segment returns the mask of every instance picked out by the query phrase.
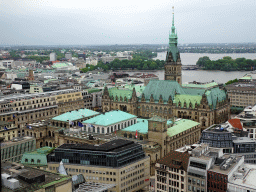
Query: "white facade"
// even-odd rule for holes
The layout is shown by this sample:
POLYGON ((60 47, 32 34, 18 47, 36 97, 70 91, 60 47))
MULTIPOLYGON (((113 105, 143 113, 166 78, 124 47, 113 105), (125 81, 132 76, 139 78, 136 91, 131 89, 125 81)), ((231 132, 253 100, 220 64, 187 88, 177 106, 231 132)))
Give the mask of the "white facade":
POLYGON ((52 52, 54 53, 50 53, 50 61, 56 61, 57 59, 56 53, 52 52))
POLYGON ((66 59, 71 60, 72 58, 72 53, 68 52, 65 54, 65 57, 66 59))
POLYGON ((13 64, 14 60, 0 60, 0 67, 5 68, 11 68, 12 64, 13 64))

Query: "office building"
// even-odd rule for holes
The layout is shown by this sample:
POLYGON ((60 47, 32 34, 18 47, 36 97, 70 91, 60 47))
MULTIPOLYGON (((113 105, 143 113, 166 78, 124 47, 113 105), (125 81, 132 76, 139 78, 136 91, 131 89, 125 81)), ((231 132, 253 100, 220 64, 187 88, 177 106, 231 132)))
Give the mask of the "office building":
POLYGON ((65 58, 68 60, 72 60, 72 53, 71 52, 67 52, 66 54, 65 52, 65 58))
POLYGON ((137 191, 149 185, 149 179, 150 175, 149 168, 149 158, 144 153, 141 145, 133 142, 119 139, 99 145, 81 144, 64 144, 55 149, 56 150, 48 155, 48 170, 57 172, 61 161, 62 161, 67 173, 72 175, 77 174, 83 174, 87 182, 92 182, 108 184, 114 184, 115 186, 112 191, 120 192, 129 191, 137 191))
POLYGON ((57 59, 56 53, 54 52, 52 53, 50 53, 50 61, 56 61, 57 59))
POLYGON ((14 138, 10 141, 2 142, 1 145, 1 162, 11 161, 12 162, 18 162, 21 160, 22 156, 24 153, 34 151, 36 148, 36 142, 35 138, 26 136, 27 137, 20 137, 14 138))
POLYGON ((187 176, 187 172, 189 160, 189 155, 188 153, 184 153, 173 151, 169 153, 164 157, 158 160, 155 166, 155 187, 156 185, 155 191, 158 192, 167 191, 186 192, 187 180, 186 181, 187 176))

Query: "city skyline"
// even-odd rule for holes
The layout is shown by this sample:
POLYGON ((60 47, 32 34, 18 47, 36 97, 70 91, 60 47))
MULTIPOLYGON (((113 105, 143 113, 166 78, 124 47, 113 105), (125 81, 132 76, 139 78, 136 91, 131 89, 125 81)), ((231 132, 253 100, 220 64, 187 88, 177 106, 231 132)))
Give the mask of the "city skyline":
POLYGON ((164 44, 168 43, 168 35, 171 28, 172 14, 172 6, 175 6, 175 24, 179 37, 178 42, 182 44, 189 43, 233 43, 256 42, 256 37, 252 34, 256 27, 250 24, 254 21, 254 12, 255 2, 251 1, 229 0, 224 2, 219 0, 214 2, 204 1, 165 1, 167 0, 149 2, 145 3, 141 2, 132 1, 126 4, 115 1, 111 1, 85 2, 77 0, 71 2, 65 1, 37 1, 33 2, 25 1, 21 2, 12 0, 2 0, 0 3, 0 10, 2 19, 0 23, 3 29, 0 33, 0 45, 66 45, 75 44, 79 45, 94 44, 164 44))

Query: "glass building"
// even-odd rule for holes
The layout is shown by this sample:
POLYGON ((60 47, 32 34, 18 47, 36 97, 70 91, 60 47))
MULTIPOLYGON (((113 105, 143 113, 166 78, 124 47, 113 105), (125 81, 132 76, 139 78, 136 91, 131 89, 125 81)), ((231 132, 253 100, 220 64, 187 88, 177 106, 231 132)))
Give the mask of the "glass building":
POLYGON ((123 166, 130 163, 134 162, 145 157, 145 155, 141 145, 127 140, 117 139, 100 145, 80 144, 64 144, 55 149, 54 153, 49 154, 47 158, 48 162, 58 162, 62 161, 64 163, 76 164, 85 165, 92 165, 101 166, 116 167, 123 166))

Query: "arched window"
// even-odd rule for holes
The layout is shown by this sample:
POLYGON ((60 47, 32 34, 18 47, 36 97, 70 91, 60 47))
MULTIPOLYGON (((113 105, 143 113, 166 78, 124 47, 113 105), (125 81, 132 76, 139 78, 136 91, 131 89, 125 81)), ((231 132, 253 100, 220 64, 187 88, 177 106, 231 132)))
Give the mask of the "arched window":
POLYGON ((102 128, 102 133, 104 133, 104 128, 102 128))
POLYGON ((111 132, 113 132, 113 126, 111 126, 111 132))
POLYGON ((26 157, 25 162, 28 162, 28 159, 26 157))
POLYGON ((127 133, 126 134, 125 132, 124 137, 127 138, 127 133))
POLYGON ((40 142, 40 148, 43 147, 43 142, 40 142))
POLYGON ((49 141, 49 146, 52 147, 52 143, 50 142, 49 141))
POLYGON ((53 131, 52 133, 52 137, 55 137, 55 133, 53 131))
POLYGON ((40 132, 40 137, 42 137, 42 132, 40 132))
POLYGON ((109 126, 107 129, 107 133, 109 133, 109 126))
POLYGON ((51 131, 48 131, 48 136, 52 137, 51 136, 51 131))
POLYGON ((101 128, 97 127, 97 133, 100 133, 100 129, 101 128))
POLYGON ((95 134, 95 127, 93 127, 93 131, 95 134))
POLYGON ((46 141, 45 145, 48 146, 48 142, 46 141))
POLYGON ((134 118, 134 124, 136 124, 136 120, 134 118))
POLYGON ((118 124, 118 130, 120 130, 120 124, 118 124))
POLYGON ((41 161, 40 160, 39 158, 37 161, 37 162, 39 165, 41 161))
POLYGON ((124 127, 126 128, 126 123, 125 121, 124 127))
POLYGON ((31 159, 31 163, 34 163, 34 159, 31 159))
POLYGON ((140 140, 143 140, 143 136, 141 134, 140 136, 140 140))
POLYGON ((129 134, 129 138, 132 138, 132 134, 129 134))
POLYGON ((114 127, 114 130, 116 130, 116 124, 114 127))
POLYGON ((121 125, 121 129, 123 129, 123 122, 121 125))
POLYGON ((133 125, 133 121, 131 119, 131 125, 133 125))
POLYGON ((128 120, 128 126, 130 126, 130 122, 128 120))

